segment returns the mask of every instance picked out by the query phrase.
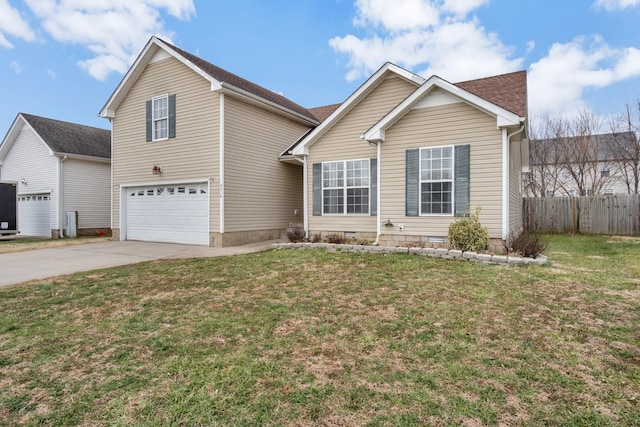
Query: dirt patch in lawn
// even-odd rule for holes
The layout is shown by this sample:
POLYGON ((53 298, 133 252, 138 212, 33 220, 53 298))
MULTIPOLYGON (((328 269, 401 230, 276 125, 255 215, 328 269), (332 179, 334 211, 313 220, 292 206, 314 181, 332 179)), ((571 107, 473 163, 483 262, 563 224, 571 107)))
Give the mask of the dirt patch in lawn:
POLYGON ((97 243, 112 239, 109 237, 82 237, 84 238, 68 239, 67 238, 61 239, 37 240, 18 239, 14 240, 6 240, 0 241, 0 254, 17 252, 41 249, 53 248, 92 243, 97 243))

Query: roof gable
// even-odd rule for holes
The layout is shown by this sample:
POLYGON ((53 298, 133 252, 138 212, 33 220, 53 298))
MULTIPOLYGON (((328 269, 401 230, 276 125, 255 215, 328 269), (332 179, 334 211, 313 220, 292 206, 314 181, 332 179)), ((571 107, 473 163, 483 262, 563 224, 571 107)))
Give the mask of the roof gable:
POLYGON ((421 86, 391 111, 363 135, 364 139, 370 141, 384 141, 385 132, 417 104, 427 97, 434 89, 438 88, 481 110, 495 117, 498 127, 504 127, 520 125, 526 119, 526 72, 519 72, 508 78, 503 77, 509 75, 496 76, 494 81, 492 77, 457 84, 453 84, 435 75, 431 77, 421 86), (497 95, 491 91, 501 84, 507 84, 513 80, 517 84, 512 88, 502 88, 497 95), (487 97, 503 103, 508 102, 511 108, 520 110, 525 114, 521 115, 491 101, 487 97), (516 93, 510 95, 510 90, 516 93), (524 105, 520 104, 524 99, 524 105))
POLYGON ((254 101, 291 115, 315 125, 318 121, 315 116, 303 107, 293 102, 285 97, 225 70, 154 36, 149 41, 100 112, 100 117, 113 118, 117 108, 143 71, 146 66, 150 63, 161 49, 210 82, 212 91, 228 92, 250 98, 254 101))
POLYGON ((19 113, 1 146, 0 158, 4 158, 9 149, 16 139, 21 128, 20 124, 24 124, 30 127, 54 154, 106 159, 111 159, 111 134, 109 130, 82 125, 23 113, 19 113))
POLYGON ((411 82, 419 87, 425 80, 421 77, 389 62, 387 62, 368 79, 342 103, 337 105, 330 113, 321 124, 295 143, 282 154, 300 155, 305 153, 313 144, 374 90, 383 81, 390 76, 399 77, 411 82))

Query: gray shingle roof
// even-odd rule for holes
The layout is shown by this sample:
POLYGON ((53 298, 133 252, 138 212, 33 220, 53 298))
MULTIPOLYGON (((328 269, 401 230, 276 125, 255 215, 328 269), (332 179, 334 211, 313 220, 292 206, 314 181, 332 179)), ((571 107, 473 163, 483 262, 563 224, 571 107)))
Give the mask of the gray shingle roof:
POLYGON ((107 159, 111 159, 111 133, 109 130, 46 118, 23 113, 21 115, 54 152, 63 154, 89 156, 107 159))

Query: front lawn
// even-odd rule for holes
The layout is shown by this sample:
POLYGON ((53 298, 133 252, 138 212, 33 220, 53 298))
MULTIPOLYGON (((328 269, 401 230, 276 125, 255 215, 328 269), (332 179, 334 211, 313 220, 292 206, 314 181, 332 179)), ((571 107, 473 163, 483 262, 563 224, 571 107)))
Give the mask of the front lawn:
POLYGON ((441 260, 405 254, 371 254, 330 252, 322 250, 280 250, 223 258, 159 261, 90 272, 0 291, 0 425, 267 425, 302 426, 524 425, 631 426, 640 424, 640 239, 599 236, 550 236, 549 265, 511 267, 441 260))

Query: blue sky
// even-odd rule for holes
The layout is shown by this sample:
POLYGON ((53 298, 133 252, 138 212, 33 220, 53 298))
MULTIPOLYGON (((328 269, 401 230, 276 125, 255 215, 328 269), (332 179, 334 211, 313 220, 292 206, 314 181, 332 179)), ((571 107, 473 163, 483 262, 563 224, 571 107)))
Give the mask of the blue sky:
POLYGON ((635 103, 640 97, 640 0, 271 0, 103 0, 96 2, 77 0, 0 0, 0 137, 4 136, 19 111, 108 129, 108 122, 96 116, 150 36, 155 34, 204 59, 285 96, 307 108, 341 102, 387 60, 427 77, 434 74, 453 82, 527 69, 530 114, 570 115, 583 108, 603 116, 623 112, 626 103, 635 103))

